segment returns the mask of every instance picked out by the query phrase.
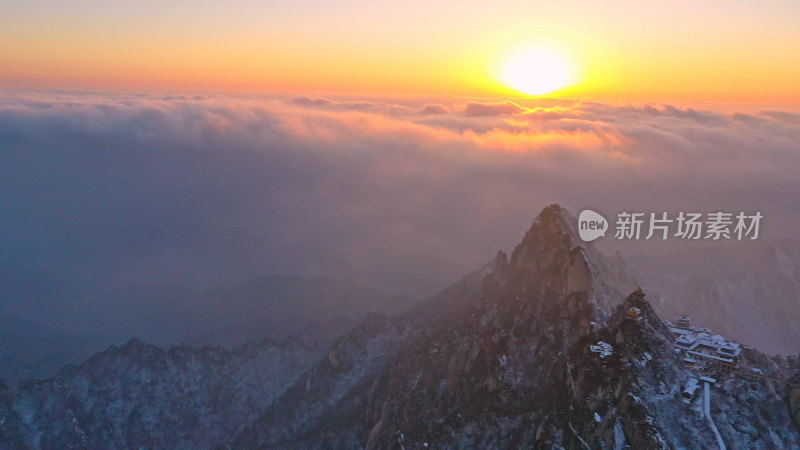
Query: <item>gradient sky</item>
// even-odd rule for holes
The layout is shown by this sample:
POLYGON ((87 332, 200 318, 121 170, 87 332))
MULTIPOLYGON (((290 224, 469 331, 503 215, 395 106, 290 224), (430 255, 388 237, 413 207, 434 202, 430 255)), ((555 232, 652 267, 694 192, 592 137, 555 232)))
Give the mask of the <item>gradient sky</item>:
POLYGON ((800 104, 800 2, 787 0, 748 2, 705 0, 659 2, 599 1, 410 1, 322 0, 225 2, 209 0, 163 2, 152 0, 132 2, 30 0, 3 3, 0 7, 0 87, 43 87, 109 89, 166 89, 280 92, 352 92, 382 94, 508 95, 514 93, 496 80, 499 61, 511 51, 535 44, 553 45, 575 62, 580 82, 556 95, 635 101, 716 101, 750 103, 800 104))

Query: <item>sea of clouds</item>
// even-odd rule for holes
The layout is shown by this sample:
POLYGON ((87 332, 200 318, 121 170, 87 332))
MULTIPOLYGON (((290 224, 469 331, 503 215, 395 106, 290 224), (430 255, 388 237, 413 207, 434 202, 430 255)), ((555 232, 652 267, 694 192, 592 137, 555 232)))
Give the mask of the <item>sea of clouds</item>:
MULTIPOLYGON (((555 201, 574 211, 587 206, 606 212, 699 210, 761 211, 764 236, 800 238, 800 114, 772 109, 727 112, 662 105, 637 105, 559 100, 493 101, 457 98, 381 100, 310 97, 267 97, 70 92, 66 91, 0 92, 0 267, 8 277, 24 271, 75 283, 118 285, 140 281, 212 285, 269 273, 349 277, 389 292, 423 297, 488 261, 498 249, 511 250, 541 208, 555 201)), ((630 243, 628 251, 648 251, 647 243, 630 243)))

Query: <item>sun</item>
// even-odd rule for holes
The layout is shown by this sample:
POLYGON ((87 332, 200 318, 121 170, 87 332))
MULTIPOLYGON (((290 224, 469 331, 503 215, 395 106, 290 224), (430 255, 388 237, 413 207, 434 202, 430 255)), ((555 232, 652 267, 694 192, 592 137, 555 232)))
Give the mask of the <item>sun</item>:
POLYGON ((501 66, 499 77, 504 84, 513 89, 531 95, 541 95, 551 93, 569 86, 575 82, 575 74, 569 59, 555 49, 546 47, 534 47, 512 53, 501 66))

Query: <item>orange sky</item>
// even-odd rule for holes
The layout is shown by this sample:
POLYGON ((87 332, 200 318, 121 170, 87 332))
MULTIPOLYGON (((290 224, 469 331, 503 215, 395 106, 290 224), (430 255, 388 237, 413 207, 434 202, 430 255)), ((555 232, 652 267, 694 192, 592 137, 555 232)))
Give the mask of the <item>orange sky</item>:
POLYGON ((296 2, 246 1, 234 3, 208 0, 163 2, 152 0, 124 2, 32 0, 4 6, 0 21, 0 87, 60 87, 64 88, 252 91, 263 92, 354 92, 374 94, 519 95, 496 78, 504 54, 533 45, 555 46, 575 63, 577 83, 551 95, 629 101, 674 101, 800 104, 800 2, 784 0, 741 2, 701 0, 651 3, 618 1, 599 2, 473 1, 338 1, 304 0, 296 2))

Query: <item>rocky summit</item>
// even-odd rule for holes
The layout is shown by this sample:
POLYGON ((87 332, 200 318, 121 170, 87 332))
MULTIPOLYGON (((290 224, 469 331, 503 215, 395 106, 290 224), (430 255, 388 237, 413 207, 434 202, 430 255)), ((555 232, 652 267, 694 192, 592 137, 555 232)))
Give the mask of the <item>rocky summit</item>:
POLYGON ((697 348, 676 348, 676 328, 657 315, 633 277, 576 236, 575 220, 560 206, 545 207, 510 256, 500 251, 490 264, 405 313, 390 318, 374 314, 323 349, 308 348, 296 342, 250 344, 232 351, 178 347, 165 351, 138 341, 100 354, 81 365, 63 369, 53 378, 27 381, 12 389, 0 388, 0 443, 5 448, 324 448, 415 449, 438 448, 742 448, 800 448, 800 385, 796 358, 768 357, 743 344, 734 358, 713 357, 697 348))

